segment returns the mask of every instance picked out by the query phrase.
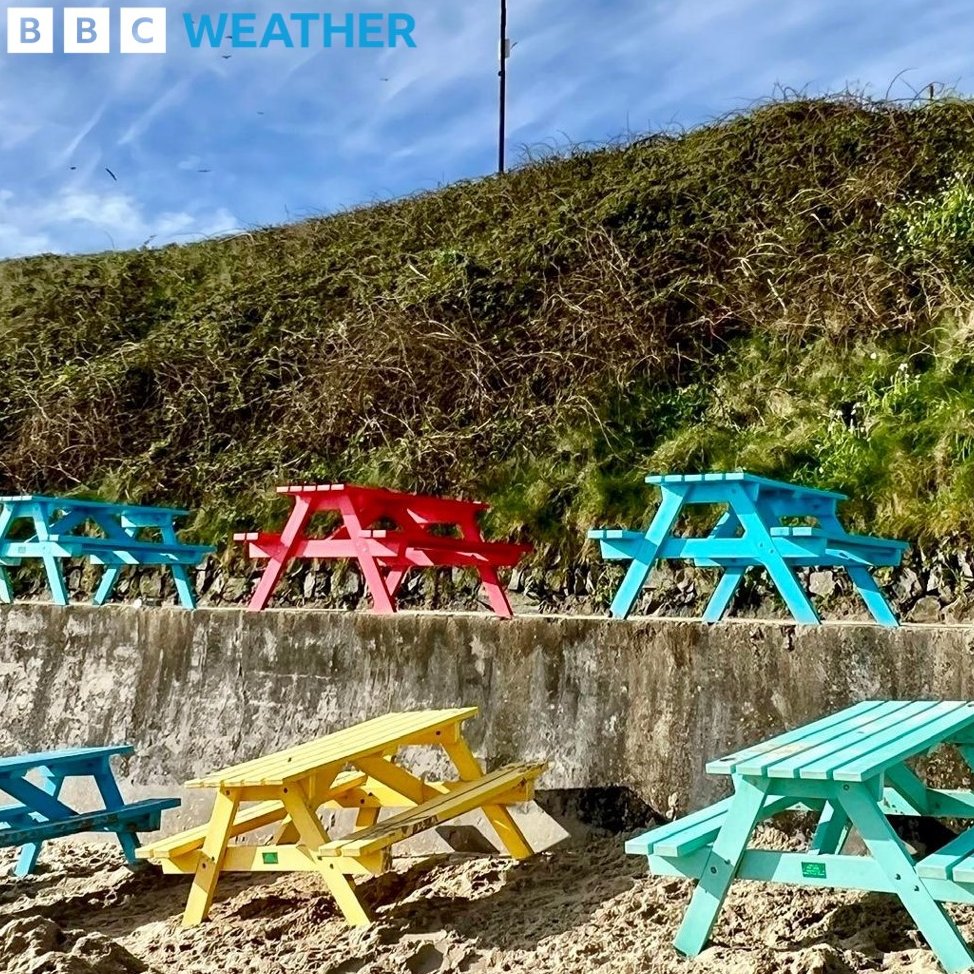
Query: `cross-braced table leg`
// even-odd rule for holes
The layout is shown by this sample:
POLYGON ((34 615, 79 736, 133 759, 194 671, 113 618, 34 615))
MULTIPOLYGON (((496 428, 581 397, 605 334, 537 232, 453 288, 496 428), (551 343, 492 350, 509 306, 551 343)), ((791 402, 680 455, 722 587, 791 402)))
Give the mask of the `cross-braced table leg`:
POLYGON ((493 566, 479 566, 478 571, 492 608, 496 615, 503 618, 513 618, 513 611, 508 596, 503 586, 500 582, 497 571, 493 566))
POLYGON ((803 624, 820 624, 820 618, 792 568, 784 560, 776 548, 767 523, 751 497, 745 489, 735 485, 728 491, 728 498, 745 532, 741 542, 752 547, 755 560, 764 566, 796 621, 803 624))
POLYGON ((728 568, 724 572, 713 594, 706 607, 703 617, 704 621, 710 623, 719 622, 727 610, 736 591, 746 572, 745 568, 728 568))
POLYGON ((735 778, 735 794, 724 823, 717 836, 674 942, 676 949, 690 957, 699 954, 708 940, 730 886, 735 876, 755 826, 762 817, 765 800, 770 784, 767 780, 751 781, 745 778, 735 778))
POLYGON ((811 842, 811 851, 823 854, 829 854, 838 853, 844 843, 849 831, 850 824, 848 816, 843 809, 836 807, 832 802, 827 802, 821 815, 811 842))
POLYGON ((311 503, 306 497, 296 496, 291 514, 281 534, 281 549, 278 554, 269 558, 249 604, 249 609, 255 611, 263 610, 269 600, 291 556, 297 541, 303 536, 303 532, 312 512, 311 503))
MULTIPOLYGON (((24 877, 32 873, 36 865, 43 843, 39 841, 25 844, 21 849, 14 871, 15 876, 24 877)), ((46 770, 40 787, 43 792, 55 799, 59 797, 64 778, 46 770)))
MULTIPOLYGON (((7 603, 13 603, 13 589, 7 567, 19 564, 18 560, 13 559, 6 563, 0 562, 0 601, 7 603)), ((5 540, 10 527, 14 519, 13 512, 9 506, 3 506, 0 510, 0 540, 5 540)))
MULTIPOLYGON (((106 760, 103 766, 94 772, 95 781, 107 810, 122 808, 125 804, 120 792, 115 778, 106 760)), ((142 865, 138 860, 136 854, 139 844, 136 834, 123 823, 119 825, 116 835, 126 859, 130 866, 135 867, 142 865)))
POLYGON ((878 806, 867 786, 855 782, 843 786, 838 795, 841 805, 860 834, 873 858, 888 877, 901 901, 947 972, 953 974, 974 967, 974 957, 953 921, 942 905, 933 898, 918 877, 914 863, 907 850, 878 806))
MULTIPOLYGON (((42 562, 44 566, 53 600, 56 604, 66 605, 70 602, 62 571, 60 558, 49 554, 42 556, 42 562)), ((42 542, 49 541, 51 534, 48 512, 45 505, 35 504, 32 514, 32 518, 36 539, 42 542)))
POLYGON ((640 593, 651 573, 660 547, 669 535, 676 521, 683 504, 683 496, 668 490, 664 487, 662 491, 662 501, 643 539, 633 547, 633 559, 611 603, 610 612, 612 616, 623 618, 628 616, 640 593))
MULTIPOLYGON (((533 851, 507 807, 499 805, 485 805, 482 810, 496 832, 501 842, 513 858, 522 860, 534 855, 533 851)), ((469 746, 461 736, 454 742, 444 742, 443 745, 463 781, 476 780, 484 776, 484 772, 469 746)))
POLYGON ((875 620, 881 625, 889 627, 899 627, 899 622, 889 603, 867 568, 860 566, 854 566, 847 569, 849 576, 858 592, 875 620))
POLYGON ((192 926, 201 922, 207 915, 212 903, 230 836, 231 829, 239 806, 239 796, 237 792, 221 788, 216 796, 206 836, 204 840, 183 919, 183 926, 192 926))
POLYGON ((109 565, 105 567, 98 586, 92 600, 93 604, 99 606, 104 604, 111 595, 121 573, 121 567, 109 565))
MULTIPOLYGON (((281 797, 299 837, 300 843, 313 851, 329 841, 329 836, 311 807, 307 794, 299 783, 293 783, 282 789, 281 797)), ((319 861, 319 872, 345 918, 351 925, 362 926, 371 924, 371 919, 355 890, 353 882, 337 868, 337 863, 319 861)))

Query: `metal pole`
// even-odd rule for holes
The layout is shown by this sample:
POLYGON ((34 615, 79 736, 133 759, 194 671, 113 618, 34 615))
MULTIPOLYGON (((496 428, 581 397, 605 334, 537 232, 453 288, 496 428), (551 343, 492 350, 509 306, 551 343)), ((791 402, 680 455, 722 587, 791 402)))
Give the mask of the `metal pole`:
POLYGON ((499 132, 498 155, 498 173, 504 173, 505 169, 506 102, 506 92, 507 72, 506 65, 508 54, 507 25, 507 0, 500 0, 500 36, 499 59, 499 132))

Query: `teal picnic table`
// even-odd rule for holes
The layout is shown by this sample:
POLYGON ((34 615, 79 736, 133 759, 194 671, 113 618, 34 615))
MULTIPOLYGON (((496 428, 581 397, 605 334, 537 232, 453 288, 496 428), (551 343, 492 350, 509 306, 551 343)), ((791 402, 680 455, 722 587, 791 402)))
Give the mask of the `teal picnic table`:
POLYGON ((611 604, 611 615, 623 618, 629 615, 655 564, 663 560, 691 559, 697 567, 722 569, 723 573, 704 613, 704 621, 717 622, 724 616, 747 570, 764 567, 797 622, 816 625, 822 621, 795 572, 800 568, 844 568, 876 621, 887 627, 899 626, 896 616, 870 572, 874 567, 899 565, 907 542, 848 533, 840 522, 836 506, 847 497, 840 493, 781 482, 743 472, 648 476, 646 482, 660 487, 662 502, 646 531, 611 529, 590 530, 588 538, 600 541, 603 558, 631 562, 611 604), (695 505, 719 505, 723 510, 712 529, 704 536, 681 536, 676 533, 678 519, 687 507, 695 505))
POLYGON ((954 745, 967 763, 974 769, 974 701, 872 701, 861 703, 708 764, 708 773, 730 776, 734 792, 729 798, 626 842, 628 853, 647 856, 650 874, 691 878, 698 882, 674 944, 682 954, 697 956, 708 940, 732 881, 739 879, 896 894, 948 973, 974 967, 974 957, 942 903, 974 904, 974 827, 926 857, 915 857, 893 829, 890 817, 904 815, 949 819, 974 819, 974 791, 930 788, 910 766, 915 759, 943 745, 954 745), (786 852, 748 847, 756 825, 792 808, 816 811, 819 820, 807 852, 786 852), (859 833, 869 854, 847 855, 841 851, 850 827, 859 833))
POLYGON ((57 604, 68 605, 69 598, 61 566, 64 559, 85 558, 105 569, 93 599, 94 604, 101 606, 110 596, 125 565, 158 565, 171 567, 179 600, 187 609, 195 608, 195 596, 188 569, 198 564, 215 547, 182 543, 177 537, 175 521, 190 512, 179 509, 36 495, 0 496, 0 602, 12 603, 14 595, 8 568, 22 564, 23 559, 39 559, 43 564, 53 599, 57 604))
POLYGON ((23 876, 33 872, 43 843, 51 839, 84 832, 106 832, 115 834, 130 865, 137 866, 138 832, 156 831, 160 826, 161 812, 181 804, 178 798, 148 799, 128 804, 123 800, 111 767, 112 757, 134 753, 131 745, 76 748, 19 755, 0 758, 0 791, 14 799, 13 803, 0 806, 0 847, 21 847, 14 875, 23 876), (66 804, 60 795, 64 780, 90 777, 101 798, 103 808, 80 811, 66 804))

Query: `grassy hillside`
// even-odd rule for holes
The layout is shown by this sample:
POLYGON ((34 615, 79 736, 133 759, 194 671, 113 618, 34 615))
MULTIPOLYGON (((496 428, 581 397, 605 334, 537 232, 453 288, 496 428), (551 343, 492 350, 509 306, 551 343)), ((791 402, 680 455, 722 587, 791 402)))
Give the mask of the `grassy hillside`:
POLYGON ((950 99, 910 108, 848 100, 779 103, 679 136, 651 136, 627 146, 538 162, 511 174, 331 217, 197 245, 69 258, 48 256, 0 263, 0 487, 22 491, 78 491, 191 506, 199 536, 222 540, 233 527, 262 525, 277 511, 272 485, 297 480, 350 480, 477 496, 493 502, 492 531, 547 541, 539 557, 563 566, 579 557, 584 531, 592 523, 639 520, 654 498, 640 483, 645 472, 743 468, 847 491, 856 498, 848 515, 858 526, 926 541, 974 526, 974 104, 950 99))

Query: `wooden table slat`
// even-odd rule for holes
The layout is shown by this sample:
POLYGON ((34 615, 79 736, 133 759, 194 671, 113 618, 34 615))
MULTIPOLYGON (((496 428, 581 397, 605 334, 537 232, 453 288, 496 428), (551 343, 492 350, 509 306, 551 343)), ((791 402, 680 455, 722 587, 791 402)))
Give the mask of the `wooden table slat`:
POLYGON ((312 773, 316 770, 334 763, 344 764, 359 757, 381 751, 408 737, 420 735, 474 717, 479 710, 474 707, 435 711, 411 712, 387 714, 280 752, 244 762, 187 782, 187 787, 226 787, 276 784, 312 773))

